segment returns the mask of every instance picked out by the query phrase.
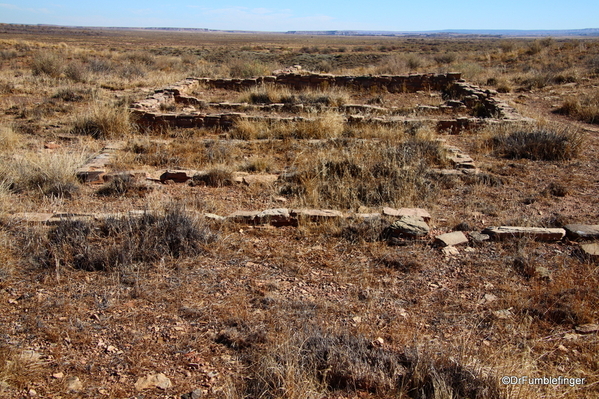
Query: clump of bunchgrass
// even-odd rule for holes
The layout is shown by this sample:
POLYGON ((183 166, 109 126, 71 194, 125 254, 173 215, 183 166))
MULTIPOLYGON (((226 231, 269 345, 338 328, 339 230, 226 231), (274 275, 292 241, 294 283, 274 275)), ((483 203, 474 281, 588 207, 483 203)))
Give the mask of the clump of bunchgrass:
POLYGON ((85 153, 71 153, 62 151, 52 153, 29 153, 22 156, 7 159, 4 165, 0 170, 0 179, 6 182, 12 191, 18 192, 23 191, 38 192, 44 196, 51 197, 69 198, 78 191, 79 185, 74 172, 85 162, 85 153))
POLYGON ((566 99, 562 105, 555 112, 559 114, 567 115, 574 118, 588 123, 599 124, 599 91, 594 92, 596 93, 566 99))
POLYGON ((82 220, 66 217, 51 230, 32 239, 30 231, 22 234, 27 251, 34 266, 53 269, 59 274, 60 268, 67 267, 90 271, 97 270, 113 270, 135 264, 151 264, 166 257, 173 258, 191 257, 203 252, 203 245, 217 240, 217 235, 208 227, 188 214, 182 206, 172 205, 166 207, 163 212, 150 212, 110 218, 98 223, 91 220, 82 220))
POLYGON ((582 148, 583 138, 582 134, 578 130, 564 128, 542 127, 538 126, 511 129, 499 133, 493 136, 490 140, 490 144, 497 154, 504 157, 512 159, 524 158, 533 160, 556 161, 562 161, 576 158, 582 148))
POLYGON ((71 130, 72 134, 91 136, 96 139, 113 139, 120 138, 130 133, 131 129, 130 117, 128 110, 123 107, 112 105, 96 105, 92 110, 76 119, 71 130))
POLYGON ((318 150, 297 160, 298 171, 289 175, 281 189, 282 194, 292 195, 297 197, 301 204, 306 206, 339 209, 356 209, 360 206, 402 206, 431 203, 436 194, 436 186, 429 176, 430 166, 442 164, 444 157, 443 152, 438 142, 417 138, 411 138, 405 141, 369 142, 358 142, 354 140, 345 140, 331 141, 318 150))

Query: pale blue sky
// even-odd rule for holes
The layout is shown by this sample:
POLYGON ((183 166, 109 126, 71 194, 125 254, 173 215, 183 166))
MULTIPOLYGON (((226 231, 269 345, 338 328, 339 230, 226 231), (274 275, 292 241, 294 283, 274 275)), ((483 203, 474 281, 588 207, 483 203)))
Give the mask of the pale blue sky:
POLYGON ((599 28, 599 0, 594 0, 433 0, 357 1, 289 0, 285 1, 263 0, 246 1, 232 0, 207 1, 187 0, 142 0, 126 1, 108 0, 88 2, 77 0, 58 0, 50 1, 28 0, 5 0, 0 5, 0 22, 9 23, 70 25, 84 26, 171 27, 203 28, 233 30, 284 31, 293 30, 373 30, 416 31, 454 29, 516 29, 537 30, 599 28))

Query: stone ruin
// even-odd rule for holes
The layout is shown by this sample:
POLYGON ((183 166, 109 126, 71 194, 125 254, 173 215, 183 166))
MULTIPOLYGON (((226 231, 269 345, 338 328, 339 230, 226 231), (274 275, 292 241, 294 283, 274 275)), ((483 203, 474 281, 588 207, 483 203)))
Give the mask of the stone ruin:
POLYGON ((394 93, 438 92, 448 99, 440 106, 418 105, 407 116, 404 109, 363 104, 347 104, 327 108, 343 115, 347 124, 368 123, 391 126, 408 125, 416 123, 434 124, 437 131, 455 134, 480 127, 486 124, 530 122, 531 120, 523 117, 513 108, 498 98, 495 91, 482 89, 463 80, 460 73, 363 76, 344 76, 310 73, 282 73, 278 75, 246 79, 189 78, 171 86, 157 90, 145 99, 133 104, 131 108, 139 126, 146 128, 179 127, 184 128, 218 128, 227 131, 239 120, 262 121, 272 123, 283 121, 297 122, 311 119, 299 114, 310 109, 303 104, 255 104, 228 102, 212 102, 192 96, 192 92, 200 87, 239 91, 267 85, 287 87, 295 90, 343 87, 358 91, 383 91, 394 93), (170 110, 180 108, 180 112, 170 110))

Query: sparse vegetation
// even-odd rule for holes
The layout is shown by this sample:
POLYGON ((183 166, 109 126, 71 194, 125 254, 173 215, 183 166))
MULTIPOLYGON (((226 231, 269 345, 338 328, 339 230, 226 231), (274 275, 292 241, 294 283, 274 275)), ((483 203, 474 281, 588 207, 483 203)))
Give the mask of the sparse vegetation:
POLYGON ((581 133, 575 130, 556 130, 545 128, 536 128, 534 129, 520 129, 510 132, 500 134, 492 138, 492 144, 498 153, 508 158, 526 158, 535 160, 556 161, 570 160, 577 157, 581 149, 583 143, 581 133))
POLYGON ((599 124, 599 91, 596 92, 582 98, 578 97, 567 98, 562 105, 554 112, 566 115, 588 123, 599 124))
MULTIPOLYGON (((488 226, 515 225, 558 228, 570 223, 597 224, 598 174, 596 125, 599 43, 593 38, 518 39, 461 37, 312 36, 276 35, 100 30, 4 24, 0 38, 0 302, 3 325, 0 347, 0 397, 13 399, 27 397, 202 397, 219 399, 262 398, 535 398, 540 397, 597 398, 597 332, 579 333, 599 322, 596 261, 582 253, 573 237, 552 244, 530 240, 486 241, 473 236, 488 226), (453 93, 391 93, 379 87, 298 89, 269 86, 240 92, 201 86, 192 94, 211 103, 230 103, 231 110, 198 104, 199 113, 244 112, 272 116, 269 108, 251 105, 284 104, 271 123, 242 120, 231 128, 179 128, 137 129, 127 107, 153 91, 191 76, 218 78, 261 76, 299 63, 303 70, 352 75, 462 72, 463 77, 540 123, 522 128, 489 127, 454 135, 438 135, 429 124, 412 121, 417 105, 440 106, 453 93), (342 211, 353 216, 325 222, 301 221, 298 226, 240 225, 221 218, 234 212, 282 208, 293 210, 316 207, 342 211), (418 239, 381 240, 381 234, 397 218, 381 215, 383 207, 422 206, 431 213, 429 237, 418 239), (109 140, 128 142, 106 166, 105 185, 81 184, 74 172, 109 140), (587 377, 584 386, 502 385, 503 375, 587 377), (359 118, 380 118, 379 110, 342 111, 349 104, 368 104, 392 109, 398 125, 361 123, 359 118), (435 235, 459 229, 470 240, 451 251, 432 246, 435 235), (137 379, 161 371, 173 382, 169 389, 135 391, 137 379), (477 169, 455 169, 443 146, 456 146, 472 157, 477 169), (158 180, 165 169, 198 171, 186 184, 158 180), (80 392, 68 391, 69 382, 79 377, 80 392), (251 183, 263 176, 269 183, 251 183)), ((188 104, 176 103, 163 111, 191 112, 188 104)), ((432 120, 455 116, 427 111, 432 120)))
POLYGON ((91 136, 96 139, 115 139, 122 138, 128 135, 132 129, 129 117, 129 112, 124 107, 105 105, 96 105, 91 111, 79 116, 71 130, 72 134, 91 136))

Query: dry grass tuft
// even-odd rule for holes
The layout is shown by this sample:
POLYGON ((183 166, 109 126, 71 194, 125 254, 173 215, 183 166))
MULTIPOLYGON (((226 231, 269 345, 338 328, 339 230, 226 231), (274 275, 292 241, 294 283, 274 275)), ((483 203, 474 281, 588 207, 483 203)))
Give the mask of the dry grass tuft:
POLYGON ((4 181, 12 190, 17 192, 26 191, 37 192, 49 197, 69 198, 78 191, 79 187, 75 174, 76 169, 82 165, 85 159, 85 153, 54 152, 56 153, 30 153, 20 157, 8 158, 0 169, 0 181, 4 181))
POLYGON ((8 125, 0 125, 0 152, 9 152, 17 148, 22 143, 22 139, 20 135, 14 130, 12 126, 8 125))
POLYGON ((429 178, 428 173, 430 166, 444 162, 442 150, 437 142, 413 138, 403 142, 385 142, 377 143, 348 140, 331 141, 316 153, 309 156, 311 160, 297 161, 298 170, 286 176, 287 184, 282 187, 282 193, 296 196, 304 206, 338 209, 356 209, 360 206, 403 206, 429 203, 435 196, 437 191, 434 182, 429 178))
POLYGON ((553 128, 539 127, 533 128, 522 128, 497 134, 491 138, 490 145, 498 155, 508 158, 514 159, 523 158, 535 160, 554 161, 561 161, 576 158, 582 148, 583 138, 582 134, 576 130, 563 128, 559 130, 553 128))
POLYGON ((128 135, 131 131, 131 125, 129 112, 126 108, 114 105, 97 105, 89 112, 80 116, 74 123, 71 133, 73 134, 90 136, 96 139, 116 139, 128 135))
POLYGON ((31 236, 31 232, 24 232, 21 236, 31 257, 30 261, 34 266, 55 269, 58 274, 61 267, 66 267, 90 271, 99 270, 115 270, 139 263, 148 265, 165 258, 178 258, 195 256, 203 251, 203 245, 215 241, 218 236, 205 225, 190 216, 182 206, 172 205, 160 213, 146 212, 140 216, 135 215, 109 219, 96 226, 93 221, 72 220, 67 217, 49 232, 31 236))
POLYGON ((588 123, 599 124, 599 91, 597 91, 590 95, 568 98, 570 99, 565 100, 562 106, 555 111, 556 113, 566 115, 588 123))
POLYGON ((20 352, 6 345, 0 345, 0 394, 9 392, 12 390, 22 390, 33 380, 39 378, 43 373, 47 373, 47 362, 43 359, 39 353, 32 350, 25 350, 20 352))
POLYGON ((502 397, 497 378, 478 368, 462 364, 454 357, 446 353, 438 353, 411 348, 402 353, 381 347, 361 336, 346 334, 336 334, 324 333, 315 329, 315 331, 301 331, 292 335, 290 339, 277 344, 273 343, 260 348, 250 348, 244 357, 248 367, 249 376, 242 390, 244 395, 251 397, 278 398, 318 398, 328 394, 354 393, 360 395, 374 395, 369 397, 409 397, 425 399, 459 397, 494 399, 502 397))
POLYGON ((239 121, 230 132, 231 138, 248 140, 257 139, 326 139, 339 137, 343 134, 345 126, 344 117, 340 114, 332 111, 328 111, 320 114, 312 115, 309 119, 297 122, 291 121, 280 121, 272 123, 264 122, 239 121))

